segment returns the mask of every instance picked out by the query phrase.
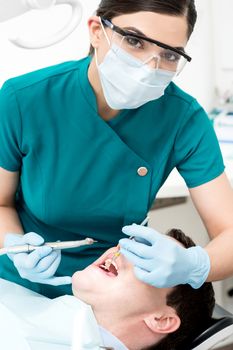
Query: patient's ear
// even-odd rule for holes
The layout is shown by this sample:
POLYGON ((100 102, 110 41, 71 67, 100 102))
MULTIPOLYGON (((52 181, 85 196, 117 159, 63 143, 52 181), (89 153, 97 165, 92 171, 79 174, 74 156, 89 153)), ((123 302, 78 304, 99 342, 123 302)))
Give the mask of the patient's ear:
POLYGON ((179 317, 176 313, 175 311, 171 310, 171 311, 161 314, 153 313, 149 315, 144 318, 144 321, 148 328, 153 332, 159 334, 166 334, 174 332, 180 327, 181 321, 179 317))

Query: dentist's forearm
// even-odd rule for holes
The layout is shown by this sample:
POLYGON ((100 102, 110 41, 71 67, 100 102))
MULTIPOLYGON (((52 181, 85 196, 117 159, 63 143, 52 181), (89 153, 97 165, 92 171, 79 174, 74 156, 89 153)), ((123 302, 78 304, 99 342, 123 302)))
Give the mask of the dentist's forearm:
POLYGON ((14 207, 6 206, 0 206, 0 248, 4 247, 3 246, 4 238, 7 233, 15 233, 22 234, 24 233, 23 228, 16 210, 14 207))
POLYGON ((207 281, 215 281, 224 279, 233 276, 233 228, 225 230, 221 233, 210 242, 205 248, 210 258, 211 264, 211 269, 207 281))

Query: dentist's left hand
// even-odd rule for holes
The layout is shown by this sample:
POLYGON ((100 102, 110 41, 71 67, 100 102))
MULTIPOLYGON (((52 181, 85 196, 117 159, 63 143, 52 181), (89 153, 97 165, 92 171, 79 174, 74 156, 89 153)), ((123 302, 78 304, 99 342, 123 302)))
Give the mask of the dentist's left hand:
POLYGON ((194 246, 186 249, 177 242, 163 234, 160 233, 151 228, 135 224, 123 227, 122 231, 129 236, 134 236, 136 240, 122 239, 119 241, 120 247, 120 251, 134 266, 134 271, 137 278, 145 283, 149 284, 158 288, 167 288, 179 285, 180 284, 189 284, 195 289, 199 288, 206 280, 209 274, 210 268, 210 259, 205 249, 199 246, 194 246))
MULTIPOLYGON (((8 257, 13 261, 14 265, 18 271, 19 275, 23 278, 27 279, 32 282, 35 282, 43 284, 47 284, 56 286, 60 285, 71 284, 71 276, 59 277, 55 277, 54 275, 60 263, 61 259, 61 251, 53 251, 51 247, 46 246, 42 246, 30 253, 24 253, 8 254, 8 257)), ((44 243, 44 239, 39 235, 33 232, 31 232, 23 235, 10 233, 5 236, 4 247, 8 247, 27 244, 38 246, 42 245, 44 243)))

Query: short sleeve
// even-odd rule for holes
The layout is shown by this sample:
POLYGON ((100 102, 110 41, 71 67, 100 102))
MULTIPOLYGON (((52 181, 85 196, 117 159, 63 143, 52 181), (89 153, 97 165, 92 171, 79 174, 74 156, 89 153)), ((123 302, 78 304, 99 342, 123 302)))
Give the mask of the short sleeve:
POLYGON ((178 133, 175 144, 175 151, 176 165, 177 169, 185 181, 188 188, 192 188, 201 185, 210 181, 222 174, 224 170, 224 165, 222 155, 216 135, 209 119, 206 113, 195 99, 190 106, 187 117, 185 120, 178 133))
POLYGON ((1 167, 9 171, 17 171, 21 168, 22 154, 20 150, 21 138, 21 122, 18 105, 17 104, 15 93, 10 83, 6 82, 2 87, 0 91, 0 167, 1 167))

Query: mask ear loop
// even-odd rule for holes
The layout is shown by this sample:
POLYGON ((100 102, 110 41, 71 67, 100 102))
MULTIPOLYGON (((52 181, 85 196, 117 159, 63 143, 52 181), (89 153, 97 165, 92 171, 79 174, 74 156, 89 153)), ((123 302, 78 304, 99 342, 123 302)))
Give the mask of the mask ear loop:
MULTIPOLYGON (((104 27, 100 16, 98 17, 99 19, 99 21, 104 34, 106 39, 108 43, 110 48, 111 48, 111 43, 108 37, 104 27)), ((99 66, 97 54, 97 50, 98 49, 94 48, 95 56, 95 60, 97 68, 99 66)))
POLYGON ((109 45, 109 47, 111 47, 111 43, 107 35, 106 31, 104 27, 100 16, 97 18, 99 18, 100 24, 103 31, 106 39, 109 45))

